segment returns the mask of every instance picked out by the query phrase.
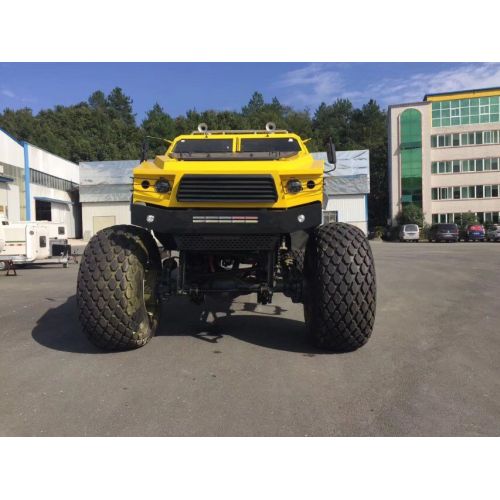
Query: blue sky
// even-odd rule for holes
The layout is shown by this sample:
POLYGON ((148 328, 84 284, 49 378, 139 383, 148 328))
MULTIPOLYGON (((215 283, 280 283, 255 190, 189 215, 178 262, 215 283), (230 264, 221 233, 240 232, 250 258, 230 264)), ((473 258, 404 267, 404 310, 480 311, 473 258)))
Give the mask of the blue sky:
POLYGON ((139 122, 155 102, 159 102, 166 111, 175 116, 193 108, 198 109, 238 110, 247 103, 254 90, 262 92, 267 101, 276 96, 282 102, 298 109, 315 109, 322 101, 331 102, 340 97, 350 98, 355 105, 361 105, 372 97, 384 107, 392 103, 420 101, 426 93, 454 90, 500 86, 500 64, 496 63, 0 63, 0 109, 30 107, 34 112, 60 104, 67 105, 86 100, 93 91, 99 89, 106 93, 116 86, 122 87, 125 93, 132 97, 139 122))

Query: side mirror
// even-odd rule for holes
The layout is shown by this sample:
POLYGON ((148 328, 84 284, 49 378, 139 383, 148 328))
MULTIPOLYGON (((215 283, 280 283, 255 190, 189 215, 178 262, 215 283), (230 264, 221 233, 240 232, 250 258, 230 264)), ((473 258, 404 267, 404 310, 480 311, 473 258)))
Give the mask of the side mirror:
POLYGON ((141 161, 141 163, 147 160, 148 150, 148 146, 149 146, 147 138, 145 138, 142 144, 141 157, 140 163, 141 161))
POLYGON ((336 151, 335 146, 331 137, 328 140, 326 147, 327 157, 328 163, 335 165, 336 163, 336 151))

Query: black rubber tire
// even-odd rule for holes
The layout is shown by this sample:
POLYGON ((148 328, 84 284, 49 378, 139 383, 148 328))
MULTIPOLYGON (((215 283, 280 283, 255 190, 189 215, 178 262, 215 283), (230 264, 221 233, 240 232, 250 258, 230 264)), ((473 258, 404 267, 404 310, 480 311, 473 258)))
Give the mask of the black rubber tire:
POLYGON ((303 275, 304 268, 305 250, 292 250, 291 253, 293 257, 295 262, 295 266, 298 272, 302 273, 303 275))
POLYGON ((343 223, 332 223, 318 227, 311 236, 307 246, 305 262, 305 277, 306 287, 304 295, 304 312, 308 337, 317 347, 337 352, 353 351, 364 345, 371 335, 375 319, 376 301, 376 280, 374 262, 370 246, 363 232, 356 227, 343 223))
POLYGON ((160 306, 155 292, 157 280, 161 273, 161 260, 157 245, 150 233, 139 227, 124 225, 119 225, 101 230, 92 237, 85 249, 80 263, 77 287, 77 303, 79 311, 79 318, 83 331, 92 343, 105 350, 127 350, 143 346, 153 337, 159 322, 160 306))

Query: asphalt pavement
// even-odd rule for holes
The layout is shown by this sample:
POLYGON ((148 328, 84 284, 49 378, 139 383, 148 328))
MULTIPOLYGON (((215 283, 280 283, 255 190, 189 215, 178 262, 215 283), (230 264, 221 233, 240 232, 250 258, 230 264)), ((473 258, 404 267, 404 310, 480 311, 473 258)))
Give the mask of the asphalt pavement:
POLYGON ((203 309, 184 298, 174 298, 165 305, 159 333, 147 346, 132 352, 103 353, 89 343, 78 326, 75 296, 77 266, 41 266, 19 270, 17 277, 0 276, 0 435, 7 436, 364 436, 496 436, 500 434, 500 243, 412 244, 373 242, 378 284, 378 306, 374 333, 368 343, 354 354, 327 354, 309 346, 305 338, 302 307, 277 294, 272 305, 256 305, 255 296, 242 296, 231 302, 208 300, 209 321, 202 321, 203 309))

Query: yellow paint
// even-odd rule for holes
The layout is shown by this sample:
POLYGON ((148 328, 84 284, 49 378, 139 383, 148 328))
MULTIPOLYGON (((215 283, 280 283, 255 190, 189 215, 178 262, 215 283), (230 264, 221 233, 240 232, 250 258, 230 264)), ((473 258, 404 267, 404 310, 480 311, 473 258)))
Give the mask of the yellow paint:
POLYGON ((295 134, 285 132, 265 133, 244 133, 218 132, 218 133, 182 135, 175 139, 164 155, 157 156, 153 161, 145 161, 134 169, 133 192, 133 203, 144 202, 164 207, 181 208, 212 208, 216 207, 247 208, 257 207, 268 208, 287 208, 323 200, 323 179, 324 161, 314 160, 301 138, 295 134), (260 203, 178 202, 176 198, 177 189, 183 174, 269 174, 273 176, 278 196, 276 203, 260 203), (302 150, 292 157, 271 160, 229 161, 186 161, 173 158, 169 156, 178 141, 185 139, 193 140, 228 139, 233 140, 233 152, 238 152, 241 138, 272 138, 270 137, 295 138, 302 150), (286 193, 286 182, 292 178, 299 179, 303 185, 303 190, 297 194, 286 193), (171 192, 166 194, 155 193, 154 183, 161 178, 168 180, 172 187, 171 192), (307 188, 306 184, 310 179, 316 183, 313 189, 307 188), (141 184, 145 180, 150 181, 150 187, 144 189, 141 184))
POLYGON ((466 99, 475 98, 496 96, 500 96, 500 87, 495 89, 487 90, 475 90, 467 92, 434 96, 431 95, 427 96, 426 101, 431 102, 436 102, 454 100, 466 99))

